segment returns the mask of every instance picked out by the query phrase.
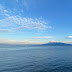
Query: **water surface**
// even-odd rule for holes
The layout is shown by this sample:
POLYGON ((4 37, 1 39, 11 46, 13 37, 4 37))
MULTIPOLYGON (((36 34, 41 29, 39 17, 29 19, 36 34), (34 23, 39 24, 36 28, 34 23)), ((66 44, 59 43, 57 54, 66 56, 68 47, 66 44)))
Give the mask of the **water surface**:
POLYGON ((4 48, 6 47, 2 48, 0 46, 0 72, 72 72, 72 46, 40 46, 38 47, 12 47, 4 48))

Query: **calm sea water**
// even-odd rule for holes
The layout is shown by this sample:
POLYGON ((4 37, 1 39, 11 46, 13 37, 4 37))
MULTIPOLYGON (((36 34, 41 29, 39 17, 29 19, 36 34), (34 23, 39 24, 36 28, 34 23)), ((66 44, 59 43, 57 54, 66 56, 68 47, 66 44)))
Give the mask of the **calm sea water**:
POLYGON ((0 48, 0 72, 72 72, 72 46, 42 46, 40 47, 20 47, 16 48, 18 47, 12 48, 13 47, 9 48, 0 48))

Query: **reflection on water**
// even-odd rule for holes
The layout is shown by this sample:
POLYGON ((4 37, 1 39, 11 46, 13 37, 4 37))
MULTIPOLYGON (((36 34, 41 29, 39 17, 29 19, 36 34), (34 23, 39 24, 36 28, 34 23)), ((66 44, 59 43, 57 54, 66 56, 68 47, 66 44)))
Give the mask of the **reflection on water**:
POLYGON ((42 47, 20 47, 22 48, 18 47, 20 48, 15 47, 17 48, 11 48, 13 47, 9 48, 0 48, 0 72, 72 72, 72 46, 42 46, 44 47, 40 46, 42 47))

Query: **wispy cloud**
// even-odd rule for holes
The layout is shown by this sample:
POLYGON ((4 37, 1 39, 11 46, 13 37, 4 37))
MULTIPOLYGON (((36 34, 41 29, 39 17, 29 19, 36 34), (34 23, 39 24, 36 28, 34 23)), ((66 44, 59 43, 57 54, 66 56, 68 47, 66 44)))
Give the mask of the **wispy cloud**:
POLYGON ((9 13, 9 11, 5 9, 3 5, 1 3, 0 5, 0 12, 1 14, 6 16, 10 16, 9 13))
POLYGON ((56 42, 58 41, 52 40, 49 42, 56 42))
POLYGON ((12 32, 8 29, 0 29, 0 33, 7 33, 12 32))
POLYGON ((49 40, 49 44, 51 42, 62 43, 72 44, 72 41, 61 41, 51 40, 50 42, 49 40))
POLYGON ((46 26, 46 22, 43 20, 36 18, 37 19, 29 18, 23 18, 20 16, 10 16, 4 19, 1 19, 0 22, 0 27, 3 27, 9 29, 9 28, 15 30, 19 30, 28 29, 33 30, 31 29, 38 30, 46 30, 47 28, 51 28, 51 26, 46 26))
POLYGON ((27 9, 25 10, 29 10, 36 7, 36 1, 34 0, 22 0, 22 5, 27 9))
POLYGON ((72 41, 62 41, 65 43, 72 44, 72 41))
POLYGON ((28 11, 29 7, 29 6, 27 2, 25 1, 27 0, 24 0, 24 5, 28 11))
POLYGON ((0 44, 10 44, 17 45, 22 44, 23 45, 28 44, 26 45, 31 44, 43 44, 51 42, 58 42, 65 43, 72 44, 72 41, 58 41, 52 40, 48 42, 40 41, 36 41, 36 42, 32 40, 17 40, 5 39, 0 39, 0 44))
POLYGON ((33 38, 40 39, 46 39, 53 38, 53 36, 44 36, 42 37, 35 37, 33 38))
POLYGON ((67 38, 72 39, 72 36, 68 36, 67 38))
POLYGON ((4 39, 0 39, 0 44, 43 44, 43 42, 37 42, 29 40, 16 40, 4 39))
POLYGON ((26 8, 24 9, 29 10, 29 8, 30 8, 34 7, 34 3, 33 5, 34 0, 16 0, 17 3, 20 4, 20 6, 26 8), (19 2, 20 2, 21 3, 19 3, 19 2))
MULTIPOLYGON (((1 30, 1 33, 2 31, 5 32, 4 30, 6 30, 6 33, 8 30, 12 30, 12 31, 24 31, 25 29, 28 29, 28 30, 37 30, 38 31, 38 30, 45 30, 49 28, 52 28, 53 27, 48 25, 48 23, 43 19, 42 18, 30 18, 30 17, 23 17, 21 15, 12 15, 10 14, 10 11, 11 13, 13 12, 10 10, 5 9, 0 3, 0 10, 2 12, 2 15, 5 15, 6 17, 4 19, 0 19, 0 29, 4 29, 4 30, 1 30)), ((26 7, 27 6, 27 3, 25 2, 26 7)), ((25 0, 24 0, 25 1, 25 0)))
POLYGON ((0 3, 0 10, 3 10, 4 8, 0 3))

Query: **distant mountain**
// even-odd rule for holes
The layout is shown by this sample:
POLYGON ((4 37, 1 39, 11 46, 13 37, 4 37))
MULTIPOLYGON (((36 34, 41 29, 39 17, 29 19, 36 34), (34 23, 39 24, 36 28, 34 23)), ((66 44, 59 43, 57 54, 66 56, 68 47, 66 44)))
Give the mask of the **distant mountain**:
POLYGON ((42 46, 72 46, 72 44, 63 43, 59 42, 48 42, 50 43, 42 44, 42 46))
POLYGON ((0 44, 0 47, 19 47, 32 46, 72 46, 72 44, 68 44, 59 42, 48 42, 50 43, 42 44, 0 44))

